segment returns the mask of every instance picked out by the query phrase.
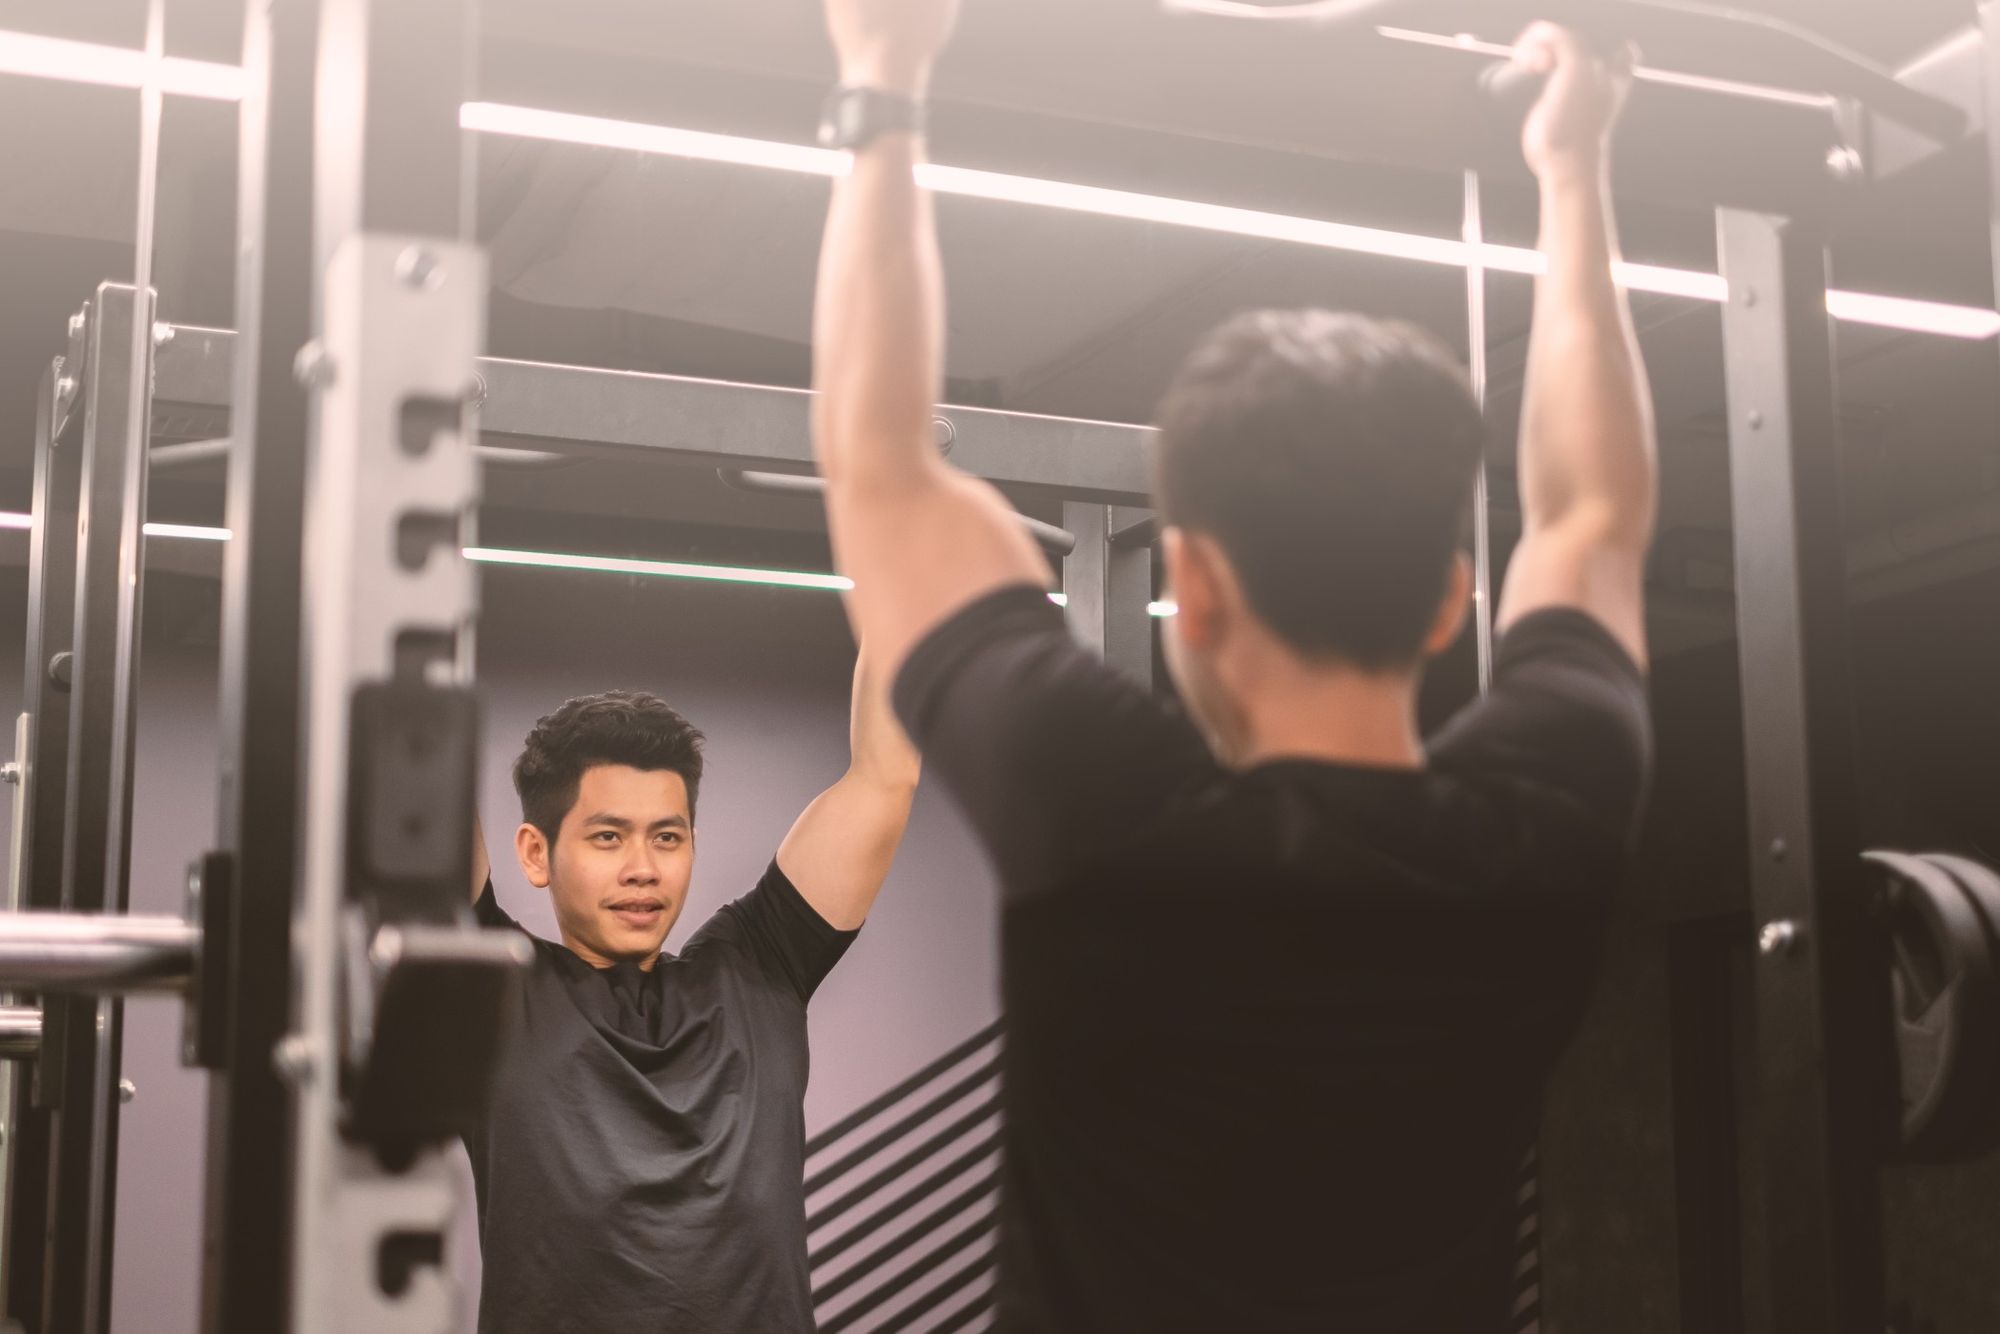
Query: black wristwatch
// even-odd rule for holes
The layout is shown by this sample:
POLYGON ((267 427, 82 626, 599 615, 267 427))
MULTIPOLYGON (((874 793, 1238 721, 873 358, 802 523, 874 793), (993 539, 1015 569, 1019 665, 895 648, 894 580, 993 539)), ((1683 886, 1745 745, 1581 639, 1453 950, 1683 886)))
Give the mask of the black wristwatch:
POLYGON ((926 127, 926 107, 923 99, 875 88, 843 85, 835 88, 825 101, 818 133, 820 147, 836 150, 856 150, 884 134, 902 132, 922 134, 926 127))

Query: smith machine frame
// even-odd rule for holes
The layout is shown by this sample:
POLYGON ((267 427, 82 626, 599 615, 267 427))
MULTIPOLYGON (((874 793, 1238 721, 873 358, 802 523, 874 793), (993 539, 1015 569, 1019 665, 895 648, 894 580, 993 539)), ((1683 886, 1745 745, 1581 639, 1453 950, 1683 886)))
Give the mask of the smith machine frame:
MULTIPOLYGON (((24 713, 17 738, 15 865, 0 930, 0 1054, 14 1057, 6 1130, 4 1313, 33 1334, 107 1329, 119 1092, 119 995, 162 990, 186 997, 185 1060, 211 1071, 202 1320, 209 1334, 436 1332, 450 1327, 454 1295, 441 1265, 453 1201, 440 1153, 474 1110, 491 1063, 492 1016, 523 961, 517 941, 475 927, 462 909, 478 724, 469 685, 476 596, 463 556, 477 499, 476 434, 557 449, 645 449, 684 463, 795 474, 810 465, 803 393, 483 358, 485 260, 465 239, 472 194, 458 120, 471 49, 472 0, 275 0, 252 7, 245 40, 236 333, 155 323, 148 283, 102 285, 72 325, 38 398, 24 713), (215 849, 190 870, 185 917, 125 914, 147 449, 158 440, 214 438, 228 432, 221 801, 215 849)), ((1757 1084, 1773 1295, 1789 1329, 1880 1333, 1883 1301, 1877 1170, 1896 1133, 1886 965, 1855 837, 1833 366, 1826 306, 1826 241, 1838 200, 1975 134, 2000 83, 2000 0, 1988 0, 1984 40, 1910 87, 1799 32, 1756 24, 1776 82, 1828 91, 1827 115, 1744 102, 1733 114, 1784 119, 1791 152, 1760 175, 1798 201, 1790 217, 1722 209, 1729 408, 1756 934, 1757 1084)), ((1152 525, 1141 428, 943 407, 938 438, 973 473, 1065 496, 1062 529, 1036 528, 1062 558, 1074 631, 1134 675, 1151 678, 1152 525)), ((1729 1014, 1715 999, 1727 940, 1699 920, 1673 926, 1674 1060, 1684 1328, 1715 1334, 1743 1328, 1729 1014)), ((1624 0, 1592 7, 1602 27, 1745 21, 1624 0)), ((1465 5, 1357 0, 1347 18, 1465 21, 1465 5)), ((1563 12, 1545 3, 1480 7, 1480 26, 1563 12)))

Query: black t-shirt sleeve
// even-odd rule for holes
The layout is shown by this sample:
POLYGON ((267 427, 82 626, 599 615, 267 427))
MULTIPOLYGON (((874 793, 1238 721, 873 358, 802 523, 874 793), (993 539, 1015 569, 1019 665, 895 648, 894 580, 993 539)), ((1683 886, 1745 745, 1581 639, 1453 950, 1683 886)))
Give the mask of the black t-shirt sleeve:
POLYGON ((805 1004, 860 932, 836 929, 816 912, 773 860, 754 890, 722 908, 715 919, 691 940, 685 952, 691 953, 713 929, 728 923, 738 944, 770 976, 789 988, 805 1004))
POLYGON ((1194 728, 1136 683, 1120 675, 1070 639, 1059 613, 1041 590, 1025 585, 1001 590, 975 602, 934 630, 910 652, 894 686, 894 706, 931 772, 942 777, 992 856, 1009 894, 1033 893, 1053 886, 1095 856, 1125 845, 1152 825, 1173 797, 1217 776, 1215 764, 1194 728))
POLYGON ((1581 808, 1602 832, 1623 844, 1634 837, 1650 776, 1652 737, 1645 674, 1599 620, 1577 609, 1552 608, 1528 615, 1511 627, 1496 650, 1492 691, 1459 713, 1430 743, 1431 764, 1441 772, 1528 782, 1560 793, 1581 808))
POLYGON ((498 905, 492 881, 489 876, 480 896, 474 905, 474 916, 482 927, 522 929, 518 923, 498 905))

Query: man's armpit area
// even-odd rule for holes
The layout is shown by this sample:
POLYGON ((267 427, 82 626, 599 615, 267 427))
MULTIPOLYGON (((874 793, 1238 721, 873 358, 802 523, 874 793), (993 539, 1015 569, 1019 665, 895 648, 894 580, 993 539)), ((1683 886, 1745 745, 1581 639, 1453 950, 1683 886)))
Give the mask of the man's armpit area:
POLYGON ((1500 647, 1492 692, 1460 713, 1436 738, 1431 753, 1439 768, 1499 778, 1518 777, 1570 793, 1608 825, 1625 832, 1635 824, 1649 780, 1652 755, 1651 722, 1644 675, 1615 638, 1591 614, 1575 608, 1549 608, 1530 614, 1511 629, 1500 647))

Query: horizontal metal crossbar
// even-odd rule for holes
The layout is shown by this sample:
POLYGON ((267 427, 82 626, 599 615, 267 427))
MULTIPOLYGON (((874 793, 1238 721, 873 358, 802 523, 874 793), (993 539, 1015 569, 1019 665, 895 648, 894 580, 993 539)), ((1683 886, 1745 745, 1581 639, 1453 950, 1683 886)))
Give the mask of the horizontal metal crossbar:
MULTIPOLYGON (((481 437, 489 442, 502 439, 556 452, 643 452, 719 468, 795 470, 812 467, 809 390, 486 357, 478 359, 478 383, 466 388, 478 400, 481 437)), ((1045 487, 1070 497, 1119 504, 1143 504, 1148 496, 1147 427, 946 405, 935 410, 955 465, 997 484, 1045 487)), ((155 440, 208 440, 226 428, 235 333, 225 330, 175 325, 156 356, 155 440)), ((320 372, 339 375, 337 365, 320 372)))
POLYGON ((193 974, 198 943, 197 928, 180 918, 162 916, 77 914, 53 912, 0 913, 0 987, 45 992, 105 994, 183 990, 193 974))

